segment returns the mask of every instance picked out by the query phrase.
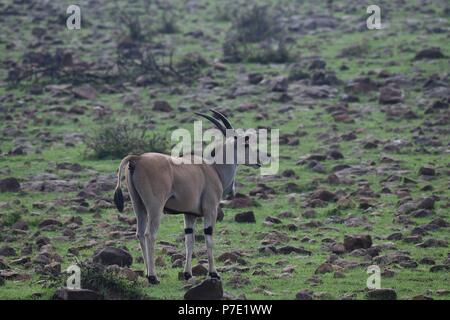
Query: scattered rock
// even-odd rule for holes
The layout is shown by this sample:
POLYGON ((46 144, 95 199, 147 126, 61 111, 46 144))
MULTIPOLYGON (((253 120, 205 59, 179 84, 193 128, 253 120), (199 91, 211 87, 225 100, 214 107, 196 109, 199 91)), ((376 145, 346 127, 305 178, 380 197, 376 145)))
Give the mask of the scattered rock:
POLYGON ((77 97, 85 99, 92 100, 96 99, 98 95, 96 90, 90 85, 88 84, 84 84, 84 85, 72 89, 73 94, 77 97))
POLYGON ((424 166, 419 169, 419 173, 420 175, 431 176, 435 176, 436 174, 436 172, 434 168, 426 166, 424 166))
POLYGON ((362 235, 345 235, 344 240, 344 246, 347 251, 350 252, 356 249, 366 249, 371 247, 372 245, 372 240, 370 235, 364 234, 362 235))
POLYGON ((252 73, 248 75, 248 82, 251 84, 255 85, 260 83, 264 78, 264 76, 262 74, 258 73, 252 73))
POLYGON ((350 94, 356 94, 365 93, 369 91, 374 91, 378 89, 378 85, 372 80, 368 77, 364 76, 360 76, 353 79, 351 79, 345 88, 345 91, 350 94))
POLYGON ((319 274, 330 273, 334 271, 333 266, 329 263, 323 263, 315 270, 315 274, 319 274))
POLYGON ((77 289, 59 288, 55 293, 53 297, 53 300, 102 300, 103 298, 100 294, 94 291, 86 289, 77 289))
POLYGON ((445 55, 444 55, 439 47, 433 47, 431 48, 426 48, 419 51, 414 58, 414 60, 433 59, 441 59, 445 58, 445 55))
POLYGON ((240 194, 236 194, 234 198, 230 201, 229 206, 232 208, 243 208, 253 206, 254 203, 252 198, 249 197, 245 195, 240 194))
POLYGON ((222 281, 215 279, 206 279, 199 284, 188 289, 184 296, 184 300, 219 300, 223 298, 223 294, 222 281))
POLYGON ((314 218, 318 215, 317 214, 315 210, 311 209, 307 210, 305 210, 302 214, 302 216, 309 219, 314 218))
POLYGON ((139 276, 137 272, 134 271, 129 268, 121 268, 120 270, 120 274, 124 276, 127 280, 131 281, 135 281, 137 280, 139 276))
POLYGON ((233 252, 226 252, 222 254, 217 258, 217 260, 222 262, 229 261, 233 262, 233 263, 237 262, 241 259, 239 255, 233 252))
POLYGON ((435 265, 431 267, 429 271, 433 273, 436 272, 449 272, 450 270, 450 265, 435 265))
POLYGON ((346 250, 344 245, 342 244, 335 244, 331 247, 331 251, 336 254, 341 254, 345 253, 345 249, 346 250))
POLYGON ((425 295, 417 295, 413 297, 412 296, 412 300, 433 300, 433 298, 429 296, 425 295))
POLYGON ((368 300, 396 300, 397 298, 397 294, 395 290, 393 289, 388 288, 384 289, 375 289, 368 291, 366 295, 368 300))
POLYGON ((61 272, 61 264, 58 262, 54 261, 46 265, 45 265, 42 271, 43 274, 51 275, 55 277, 59 275, 61 272))
POLYGON ((436 289, 436 294, 439 296, 443 296, 450 295, 450 290, 446 289, 438 289, 437 291, 436 289))
POLYGON ((425 257, 420 260, 420 264, 433 265, 437 264, 436 263, 432 258, 425 257))
POLYGON ((5 245, 6 246, 0 247, 0 256, 5 256, 3 257, 12 256, 16 256, 16 251, 13 247, 5 245))
POLYGON ((401 232, 397 232, 390 234, 387 238, 387 240, 400 240, 404 237, 403 236, 401 232))
POLYGON ((300 291, 296 294, 296 300, 313 300, 313 292, 311 290, 307 289, 304 289, 300 291))
POLYGON ((38 236, 35 240, 36 245, 40 248, 41 247, 50 243, 50 239, 48 237, 44 236, 38 236))
POLYGON ((299 248, 291 246, 283 246, 285 247, 278 248, 277 251, 278 252, 282 254, 287 254, 294 253, 302 255, 311 255, 312 253, 312 252, 302 248, 299 248))
POLYGON ((403 92, 403 91, 399 89, 392 86, 386 86, 381 88, 380 87, 379 102, 381 104, 393 104, 403 102, 404 97, 403 92))
POLYGON ((43 219, 38 225, 39 228, 43 228, 49 226, 62 226, 62 223, 59 221, 55 219, 43 219))
POLYGON ((208 269, 202 264, 196 264, 192 269, 192 275, 195 276, 204 276, 208 274, 208 269))
POLYGON ((19 182, 16 178, 11 177, 9 178, 8 178, 0 180, 0 192, 18 192, 21 190, 21 186, 19 182))
POLYGON ((239 223, 255 223, 256 221, 253 211, 249 211, 245 212, 239 213, 235 215, 234 220, 239 223))
POLYGON ((272 216, 267 216, 265 219, 265 221, 273 224, 280 224, 283 222, 280 219, 272 216))
POLYGON ((106 247, 93 256, 93 262, 98 263, 105 265, 117 265, 122 267, 126 266, 127 267, 131 266, 133 262, 133 259, 129 252, 123 249, 119 248, 110 247, 106 247))
POLYGON ((271 82, 271 86, 270 87, 271 91, 280 92, 287 92, 288 88, 288 78, 283 76, 277 76, 279 77, 275 77, 271 82))
POLYGON ((311 197, 313 199, 318 199, 322 201, 328 202, 333 201, 337 201, 337 197, 336 194, 327 190, 319 190, 315 192, 314 192, 311 197))
POLYGON ((173 109, 170 104, 166 101, 165 101, 158 100, 154 102, 153 110, 155 111, 166 112, 171 112, 173 109))
POLYGON ((423 242, 415 245, 418 247, 424 248, 437 247, 448 247, 448 242, 444 240, 433 238, 428 238, 423 242))
POLYGON ((28 230, 28 223, 26 221, 20 220, 18 221, 11 226, 12 229, 19 230, 28 230))
POLYGON ((6 280, 19 281, 25 281, 30 280, 32 276, 30 274, 22 273, 12 270, 1 270, 0 273, 0 278, 2 278, 6 280))

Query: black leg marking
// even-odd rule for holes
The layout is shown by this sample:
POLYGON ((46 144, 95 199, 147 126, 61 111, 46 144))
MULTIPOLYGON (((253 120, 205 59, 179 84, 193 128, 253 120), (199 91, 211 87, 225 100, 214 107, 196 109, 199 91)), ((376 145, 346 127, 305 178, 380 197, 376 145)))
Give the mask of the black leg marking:
POLYGON ((185 281, 186 279, 186 281, 190 279, 191 277, 192 279, 192 275, 188 272, 183 272, 183 277, 185 281))
POLYGON ((210 272, 209 275, 212 279, 216 279, 219 280, 221 279, 219 275, 215 272, 210 272))
POLYGON ((185 228, 184 230, 185 234, 193 234, 193 228, 185 228))
POLYGON ((213 230, 212 226, 210 226, 204 229, 204 234, 207 235, 211 235, 213 234, 213 230))
POLYGON ((160 282, 157 278, 156 276, 150 275, 152 276, 147 276, 147 277, 149 284, 151 284, 155 285, 160 283, 160 282))

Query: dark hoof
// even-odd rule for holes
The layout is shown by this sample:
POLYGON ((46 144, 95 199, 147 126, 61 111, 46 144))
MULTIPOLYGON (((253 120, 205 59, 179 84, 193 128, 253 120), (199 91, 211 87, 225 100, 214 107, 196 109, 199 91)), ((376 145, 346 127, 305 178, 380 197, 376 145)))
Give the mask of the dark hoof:
POLYGON ((183 279, 187 281, 188 280, 193 277, 192 276, 189 272, 183 272, 183 279))
POLYGON ((219 275, 215 272, 210 272, 209 275, 211 278, 211 279, 215 279, 219 280, 221 279, 219 275))
POLYGON ((148 283, 154 285, 156 285, 160 283, 160 282, 156 276, 147 276, 148 283))

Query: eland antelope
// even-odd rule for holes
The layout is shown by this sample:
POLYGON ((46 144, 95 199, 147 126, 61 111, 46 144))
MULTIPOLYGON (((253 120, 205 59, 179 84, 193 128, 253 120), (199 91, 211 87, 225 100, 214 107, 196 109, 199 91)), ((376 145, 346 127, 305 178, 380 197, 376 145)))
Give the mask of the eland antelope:
MULTIPOLYGON (((213 237, 219 204, 223 196, 234 192, 234 183, 238 162, 236 158, 237 152, 234 152, 234 161, 230 163, 214 163, 210 164, 176 163, 174 157, 158 153, 146 153, 139 156, 129 155, 122 160, 119 166, 117 184, 114 195, 114 201, 118 210, 122 212, 124 208, 124 200, 121 188, 121 176, 125 173, 127 185, 134 211, 137 217, 137 234, 145 263, 147 278, 150 284, 155 284, 159 283, 155 270, 154 252, 157 233, 163 213, 173 214, 177 213, 184 214, 184 225, 186 257, 183 276, 186 281, 192 277, 192 256, 194 244, 194 226, 197 218, 203 218, 210 277, 220 279, 214 264, 213 251, 213 237)), ((218 111, 212 110, 213 116, 200 113, 195 113, 211 121, 226 137, 227 131, 235 134, 227 137, 221 145, 224 156, 228 146, 237 150, 238 134, 226 117, 218 111)), ((244 139, 246 156, 250 149, 248 139, 244 139)), ((256 163, 247 165, 260 168, 259 154, 256 163)))

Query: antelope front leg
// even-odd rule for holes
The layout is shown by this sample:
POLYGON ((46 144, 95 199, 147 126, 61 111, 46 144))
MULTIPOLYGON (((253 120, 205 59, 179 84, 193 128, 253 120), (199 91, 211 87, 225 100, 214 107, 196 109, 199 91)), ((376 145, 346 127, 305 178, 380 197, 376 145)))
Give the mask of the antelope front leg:
POLYGON ((194 229, 196 218, 197 217, 185 214, 184 216, 185 230, 184 228, 185 236, 186 257, 183 275, 185 280, 189 280, 192 276, 192 256, 195 242, 194 229))
POLYGON ((213 233, 217 216, 217 210, 216 208, 212 210, 210 214, 205 215, 204 220, 204 229, 205 239, 207 251, 209 266, 209 276, 212 278, 221 279, 217 272, 215 268, 213 252, 213 233))

